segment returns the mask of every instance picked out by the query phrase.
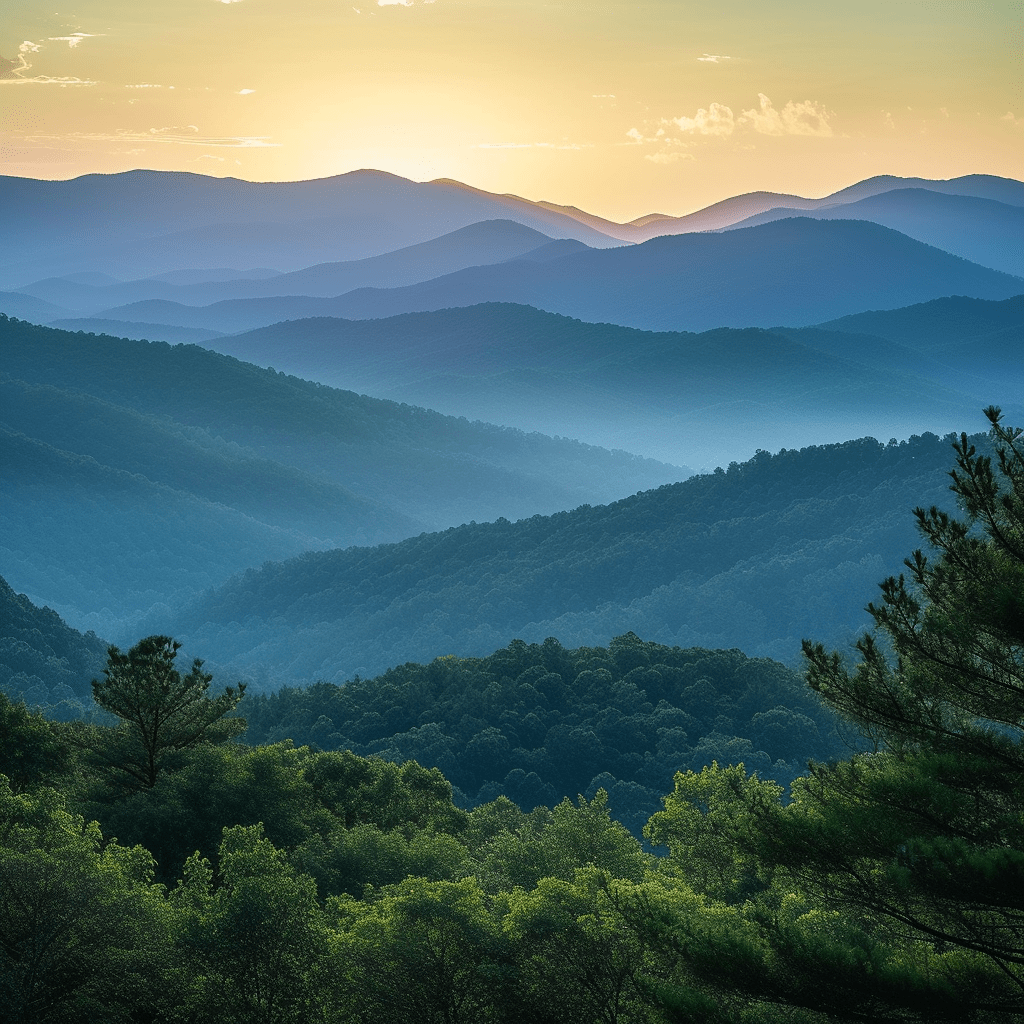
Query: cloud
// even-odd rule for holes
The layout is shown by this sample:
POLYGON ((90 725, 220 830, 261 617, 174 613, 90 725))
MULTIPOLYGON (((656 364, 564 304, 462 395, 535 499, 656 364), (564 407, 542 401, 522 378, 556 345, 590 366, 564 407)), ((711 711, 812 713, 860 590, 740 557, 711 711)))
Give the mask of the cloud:
POLYGON ((1009 111, 999 119, 1002 121, 1008 122, 1011 126, 1016 127, 1024 125, 1024 118, 1016 117, 1012 111, 1009 111))
POLYGON ((698 61, 703 62, 718 63, 724 60, 728 60, 733 59, 729 56, 723 55, 718 55, 705 53, 703 56, 696 58, 698 61))
POLYGON ((94 86, 98 84, 96 80, 86 80, 71 76, 49 76, 41 75, 28 78, 17 76, 6 77, 2 72, 2 64, 0 64, 0 86, 7 85, 47 85, 70 86, 94 86))
POLYGON ((238 90, 237 94, 242 96, 249 95, 253 94, 256 90, 247 88, 243 88, 245 89, 238 90))
POLYGON ((736 122, 732 110, 726 105, 712 102, 707 109, 700 108, 692 118, 683 116, 671 119, 662 123, 674 125, 683 133, 722 136, 730 136, 736 128, 736 122))
POLYGON ((700 108, 691 116, 686 115, 654 121, 626 130, 627 145, 654 146, 657 151, 644 157, 656 163, 669 163, 693 157, 678 150, 697 145, 699 137, 724 139, 737 136, 732 145, 742 145, 742 136, 753 132, 772 135, 833 136, 833 131, 829 119, 833 116, 822 104, 809 100, 798 102, 790 101, 778 111, 767 96, 759 94, 759 109, 744 110, 738 116, 725 104, 712 102, 705 108, 700 108))
MULTIPOLYGON (((377 6, 383 7, 386 6, 398 6, 409 7, 414 5, 415 0, 377 0, 377 6)), ((436 0, 421 0, 421 3, 428 4, 434 3, 436 0)))
POLYGON ((759 109, 743 110, 741 120, 749 124, 758 132, 769 135, 797 135, 827 137, 834 135, 829 120, 830 114, 821 104, 808 100, 797 102, 789 101, 781 110, 777 110, 767 96, 759 93, 759 109))
MULTIPOLYGON (((30 76, 26 74, 33 66, 26 55, 41 52, 42 44, 26 40, 19 45, 17 58, 13 59, 0 58, 0 85, 26 84, 72 86, 96 86, 96 81, 83 79, 73 76, 56 76, 42 75, 30 76)), ((47 41, 67 41, 70 47, 74 47, 84 38, 91 38, 87 33, 76 33, 66 37, 52 37, 47 41)))
POLYGON ((195 125, 154 128, 143 131, 120 129, 112 133, 97 133, 75 132, 60 136, 42 135, 32 136, 33 141, 52 140, 92 142, 145 143, 153 143, 236 148, 271 148, 281 145, 268 141, 268 137, 203 136, 195 125))
POLYGON ((77 32, 67 36, 57 37, 48 37, 48 41, 68 42, 69 48, 76 48, 84 39, 100 37, 106 34, 93 34, 77 32))

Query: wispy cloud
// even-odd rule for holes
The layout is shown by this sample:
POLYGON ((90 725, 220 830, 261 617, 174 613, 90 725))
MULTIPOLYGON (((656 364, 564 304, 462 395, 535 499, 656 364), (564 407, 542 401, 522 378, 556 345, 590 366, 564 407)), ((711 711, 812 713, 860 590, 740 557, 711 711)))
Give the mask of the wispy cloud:
POLYGON ((719 55, 706 53, 702 56, 695 59, 701 62, 718 63, 725 60, 731 60, 732 58, 726 55, 719 55))
POLYGON ((143 131, 120 129, 111 133, 97 133, 75 132, 59 136, 47 135, 32 135, 33 141, 54 140, 90 142, 145 143, 173 144, 195 146, 238 148, 274 148, 281 144, 268 141, 268 137, 232 136, 203 136, 195 125, 154 128, 143 131))
MULTIPOLYGON (((28 75, 33 66, 27 56, 40 52, 43 48, 41 43, 25 40, 19 45, 17 58, 12 59, 0 58, 0 85, 48 85, 71 86, 96 86, 96 81, 83 79, 73 76, 28 75)), ((52 37, 49 41, 67 41, 72 48, 84 38, 89 38, 90 34, 76 33, 71 36, 63 37, 52 37)))
MULTIPOLYGON (((383 7, 386 6, 399 6, 408 7, 413 6, 416 0, 377 0, 377 6, 383 7)), ((426 4, 431 4, 435 2, 435 0, 420 0, 421 3, 426 4)))
POLYGON ((100 37, 106 34, 96 34, 77 32, 66 36, 56 37, 48 37, 48 41, 60 42, 64 42, 68 43, 69 48, 76 48, 84 39, 100 37))
POLYGON ((242 96, 254 94, 256 90, 247 88, 245 88, 237 91, 237 95, 242 95, 242 96))
POLYGON ((683 116, 671 119, 665 124, 672 124, 680 131, 687 134, 693 134, 721 136, 730 136, 736 128, 736 121, 732 110, 727 105, 712 102, 707 109, 701 107, 692 118, 683 116))
POLYGON ((827 137, 834 135, 829 121, 830 114, 822 104, 807 100, 800 102, 789 101, 781 110, 777 110, 767 96, 761 92, 758 96, 759 102, 759 109, 743 110, 742 120, 751 124, 756 131, 769 135, 797 135, 827 137))
POLYGON ((809 100, 799 102, 789 101, 782 109, 776 109, 767 95, 759 94, 759 106, 736 114, 728 105, 713 102, 693 114, 661 119, 639 127, 632 127, 625 133, 631 145, 656 146, 659 152, 646 158, 662 163, 673 162, 684 158, 677 147, 687 147, 700 137, 724 139, 747 132, 779 136, 796 135, 826 137, 834 134, 829 120, 833 116, 822 104, 809 100))
POLYGON ((1009 111, 999 119, 1002 121, 1008 122, 1011 126, 1016 127, 1024 126, 1024 118, 1015 116, 1012 111, 1009 111))

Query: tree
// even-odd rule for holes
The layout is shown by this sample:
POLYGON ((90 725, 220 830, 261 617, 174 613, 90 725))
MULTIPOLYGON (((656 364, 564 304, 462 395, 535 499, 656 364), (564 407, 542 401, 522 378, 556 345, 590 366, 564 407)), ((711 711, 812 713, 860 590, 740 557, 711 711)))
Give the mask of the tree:
POLYGON ((0 691, 0 773, 6 775, 12 788, 16 793, 40 784, 55 785, 67 778, 73 771, 72 749, 62 741, 52 725, 37 711, 29 710, 23 702, 15 703, 4 693, 0 691))
POLYGON ((329 934, 312 879, 291 867, 285 855, 264 837, 262 825, 225 827, 219 853, 219 886, 212 888, 213 872, 209 862, 197 853, 186 862, 182 880, 170 897, 180 916, 180 944, 188 960, 193 981, 193 1019, 269 1024, 323 1021, 329 999, 328 958, 329 934))
POLYGON ((335 916, 340 937, 338 977, 342 977, 342 998, 348 1007, 342 1019, 397 1024, 480 1024, 495 1020, 508 964, 500 929, 475 878, 433 882, 412 876, 359 902, 347 896, 327 901, 335 916))
POLYGON ((705 888, 706 908, 665 927, 697 984, 745 989, 748 998, 804 1006, 834 1020, 1004 1021, 1024 1017, 1024 447, 1021 430, 1002 426, 999 409, 989 408, 994 458, 977 452, 964 434, 955 445, 957 467, 950 475, 964 518, 934 508, 914 510, 918 526, 936 554, 913 553, 905 562, 909 572, 881 583, 882 602, 867 606, 877 628, 858 642, 859 662, 849 669, 840 655, 805 641, 809 685, 860 731, 869 749, 837 764, 811 764, 808 775, 794 783, 792 804, 784 805, 771 788, 714 768, 700 786, 683 777, 652 826, 652 837, 671 845, 685 874, 687 854, 714 847, 721 861, 714 876, 741 879, 746 901, 713 928, 708 922, 723 889, 705 888))
POLYGON ((203 742, 223 742, 245 730, 244 718, 224 719, 236 707, 244 694, 245 684, 226 688, 222 695, 213 699, 207 696, 212 676, 202 670, 202 661, 195 659, 189 672, 183 676, 173 667, 180 644, 168 636, 149 636, 124 653, 115 646, 110 646, 103 681, 92 680, 93 697, 100 707, 121 719, 122 726, 113 736, 97 730, 83 730, 84 744, 129 788, 152 788, 170 756, 203 742))
POLYGON ((170 959, 170 931, 161 887, 152 885, 153 861, 147 851, 104 841, 98 826, 68 812, 59 793, 42 787, 31 793, 14 793, 6 777, 0 774, 0 1019, 9 1022, 83 1022, 101 1020, 119 1024, 146 1019, 145 1015, 166 1001, 165 970, 170 959))

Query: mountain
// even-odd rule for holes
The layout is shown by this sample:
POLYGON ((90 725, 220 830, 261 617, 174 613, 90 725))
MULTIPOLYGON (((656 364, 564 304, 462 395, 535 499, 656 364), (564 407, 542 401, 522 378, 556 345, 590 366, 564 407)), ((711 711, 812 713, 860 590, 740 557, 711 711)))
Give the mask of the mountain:
POLYGON ((908 188, 895 190, 844 204, 811 210, 776 208, 746 219, 732 226, 731 230, 766 223, 788 217, 802 216, 825 220, 866 220, 889 227, 913 238, 984 266, 1021 277, 1024 273, 1024 207, 971 196, 950 195, 923 188, 908 188))
POLYGON ((773 210, 786 209, 791 217, 794 211, 818 211, 851 203, 899 189, 925 189, 945 195, 974 197, 1018 207, 1024 206, 1024 182, 987 175, 969 175, 951 179, 901 178, 887 174, 866 179, 819 199, 812 199, 790 194, 759 191, 731 197, 697 211, 679 217, 655 213, 644 215, 624 224, 607 221, 570 206, 542 203, 546 208, 563 213, 622 241, 636 243, 655 236, 724 229, 773 210))
MULTIPOLYGON (((976 359, 948 361, 881 339, 808 329, 721 329, 700 334, 643 331, 606 324, 592 324, 510 303, 482 305, 364 321, 322 318, 283 323, 209 342, 224 353, 311 379, 449 413, 536 429, 669 461, 711 467, 751 456, 756 448, 798 447, 870 434, 885 438, 929 431, 943 433, 973 419, 982 406, 994 401, 1010 409, 1022 393, 1014 387, 1020 361, 1008 353, 997 374, 982 375, 976 359)), ((996 316, 1024 332, 1024 300, 965 300, 979 308, 976 328, 968 325, 969 316, 935 335, 951 345, 982 330, 993 308, 1016 304, 1017 314, 996 316)))
POLYGON ((541 263, 524 260, 467 269, 415 285, 390 289, 359 289, 336 298, 288 297, 225 301, 198 308, 157 300, 133 303, 101 312, 103 318, 203 328, 233 333, 289 319, 322 316, 368 319, 489 302, 515 302, 593 322, 606 322, 649 330, 700 331, 718 327, 770 326, 781 323, 805 326, 868 309, 889 309, 954 294, 999 300, 1024 292, 1024 279, 989 270, 911 239, 891 229, 862 221, 818 221, 808 218, 793 218, 731 232, 658 237, 639 245, 569 254, 541 263))
POLYGON ((553 240, 549 236, 510 220, 480 222, 413 246, 361 260, 321 264, 292 272, 267 276, 173 284, 161 277, 91 286, 85 283, 75 284, 64 278, 49 278, 21 288, 18 293, 56 302, 88 313, 116 305, 156 298, 191 305, 203 305, 229 298, 296 295, 332 296, 364 286, 389 288, 415 283, 468 267, 499 263, 519 257, 537 261, 589 248, 574 239, 553 240))
POLYGON ((311 181, 259 183, 179 172, 137 170, 116 174, 92 174, 62 182, 0 176, 0 206, 5 212, 0 232, 0 287, 85 271, 106 273, 123 280, 179 271, 260 266, 286 272, 329 261, 359 260, 416 244, 481 221, 510 219, 555 238, 574 238, 593 246, 618 245, 618 241, 565 215, 522 200, 512 203, 489 194, 469 191, 444 183, 419 183, 385 172, 366 170, 311 181))
POLYGON ((17 288, 44 279, 79 274, 101 274, 123 280, 158 276, 173 284, 292 271, 326 262, 357 261, 412 246, 482 221, 511 220, 553 237, 575 239, 595 248, 644 241, 656 236, 719 229, 775 208, 815 211, 899 189, 919 189, 1024 207, 1024 183, 980 174, 944 181, 879 175, 818 200, 762 191, 734 197, 682 217, 650 213, 623 225, 567 205, 492 193, 448 179, 419 183, 386 172, 366 170, 304 182, 250 182, 185 173, 136 170, 112 175, 88 175, 62 182, 0 176, 0 206, 5 212, 0 239, 0 288, 17 288))
POLYGON ((44 323, 57 318, 69 316, 72 310, 21 292, 8 292, 0 291, 0 313, 9 316, 28 320, 39 323, 44 323))
POLYGON ((243 568, 313 548, 375 543, 475 519, 531 515, 610 498, 688 475, 689 471, 572 442, 458 419, 307 382, 189 345, 177 346, 69 333, 0 318, 2 467, 6 499, 0 508, 0 571, 35 602, 50 604, 74 625, 95 629, 116 640, 153 605, 183 601, 243 568))
POLYGON ((802 636, 842 645, 868 623, 863 602, 881 578, 900 569, 903 557, 921 543, 910 510, 916 504, 953 508, 946 475, 953 460, 950 442, 928 434, 888 446, 870 439, 757 456, 746 463, 639 494, 603 507, 584 507, 547 517, 469 525, 378 547, 313 553, 248 571, 178 614, 151 621, 153 626, 176 635, 228 673, 248 672, 263 689, 318 678, 339 683, 355 675, 370 676, 409 660, 428 660, 440 654, 482 655, 516 638, 537 643, 552 635, 568 646, 601 644, 624 629, 666 645, 732 648, 794 664, 802 636))

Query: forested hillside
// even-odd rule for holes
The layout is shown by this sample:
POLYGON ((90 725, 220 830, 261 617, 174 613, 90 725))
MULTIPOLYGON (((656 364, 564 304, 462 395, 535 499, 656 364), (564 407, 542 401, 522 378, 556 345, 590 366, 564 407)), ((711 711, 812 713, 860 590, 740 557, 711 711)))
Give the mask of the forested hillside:
POLYGON ((541 723, 555 781, 571 786, 592 749, 637 766, 636 727, 659 770, 678 764, 669 793, 642 831, 663 856, 649 854, 609 812, 640 789, 602 773, 579 798, 527 811, 503 796, 466 811, 439 769, 284 742, 251 746, 238 743, 240 688, 214 689, 201 663, 175 667, 180 645, 166 636, 149 636, 125 652, 112 648, 94 696, 113 724, 50 722, 0 698, 0 949, 5 1013, 18 1024, 128 1024, 141 1020, 365 1024, 519 1024, 524 1020, 562 1024, 854 1024, 882 1020, 912 1024, 999 1024, 1023 1018, 1017 915, 1021 854, 1021 598, 1024 450, 993 409, 996 461, 959 441, 954 486, 967 517, 922 508, 915 516, 930 550, 908 558, 908 578, 888 578, 870 612, 877 630, 857 643, 856 664, 812 641, 804 644, 811 696, 779 665, 728 652, 670 649, 624 634, 600 651, 515 643, 485 659, 444 658, 339 688, 326 685, 248 702, 253 727, 326 733, 340 723, 390 751, 414 743, 431 755, 444 735, 470 739, 450 754, 451 770, 466 780, 541 723), (750 769, 789 741, 799 757, 836 752, 820 725, 869 741, 809 766, 787 791, 750 769), (687 730, 740 724, 747 715, 754 743, 713 731, 691 750, 687 730))
POLYGON ((2 450, 5 498, 1 511, 0 567, 12 584, 77 625, 116 638, 130 635, 131 623, 153 606, 181 601, 247 567, 315 548, 376 543, 472 520, 550 512, 586 501, 605 501, 688 474, 685 470, 572 442, 458 419, 310 383, 198 348, 74 334, 0 318, 0 351, 3 363, 0 427, 8 436, 2 450))
POLYGON ((23 700, 29 705, 46 707, 48 716, 57 718, 76 717, 81 714, 83 706, 92 703, 90 682, 99 675, 106 659, 107 644, 92 633, 83 634, 69 627, 52 609, 35 607, 24 595, 17 594, 0 576, 0 690, 16 701, 23 700))
POLYGON ((567 646, 602 645, 625 629, 654 642, 683 647, 733 648, 794 663, 802 636, 816 636, 844 644, 865 621, 864 596, 879 578, 896 569, 917 540, 909 510, 917 503, 952 506, 947 479, 951 440, 928 435, 887 445, 868 439, 771 455, 764 451, 748 462, 598 507, 584 506, 552 516, 469 525, 373 548, 313 552, 246 572, 178 614, 148 621, 148 630, 173 633, 221 667, 246 674, 261 689, 296 680, 341 682, 355 675, 374 675, 406 661, 428 661, 440 654, 483 655, 517 638, 534 643, 555 635, 567 646))
POLYGON ((519 640, 485 658, 441 657, 427 665, 405 664, 378 677, 246 697, 239 709, 248 721, 247 741, 269 743, 287 739, 328 750, 346 750, 399 763, 409 760, 440 769, 456 788, 456 802, 467 807, 505 795, 525 810, 607 790, 613 814, 638 836, 678 769, 744 762, 748 769, 785 784, 804 771, 807 758, 826 760, 846 751, 835 730, 835 721, 793 671, 767 659, 751 659, 739 652, 673 648, 644 641, 632 633, 614 638, 607 647, 563 648, 555 637, 530 646, 519 640))

